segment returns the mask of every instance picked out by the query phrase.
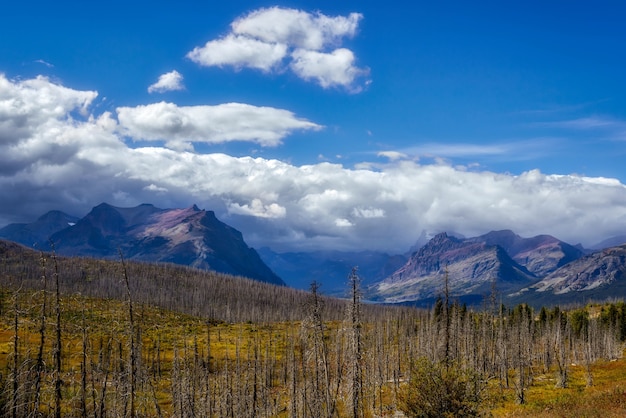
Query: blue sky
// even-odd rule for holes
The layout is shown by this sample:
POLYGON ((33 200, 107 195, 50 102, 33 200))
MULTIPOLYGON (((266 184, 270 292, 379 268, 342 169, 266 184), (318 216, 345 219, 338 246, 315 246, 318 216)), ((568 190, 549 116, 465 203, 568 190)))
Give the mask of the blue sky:
POLYGON ((147 202, 163 207, 198 205, 215 211, 222 220, 239 228, 252 246, 268 245, 277 250, 329 248, 403 251, 421 235, 450 229, 469 236, 507 227, 525 236, 544 233, 589 245, 604 238, 626 233, 626 51, 626 6, 617 1, 577 2, 525 2, 514 6, 496 2, 418 2, 395 5, 378 2, 198 2, 106 2, 33 2, 5 5, 0 22, 0 182, 0 223, 27 221, 53 208, 81 216, 103 200, 122 207, 147 202))

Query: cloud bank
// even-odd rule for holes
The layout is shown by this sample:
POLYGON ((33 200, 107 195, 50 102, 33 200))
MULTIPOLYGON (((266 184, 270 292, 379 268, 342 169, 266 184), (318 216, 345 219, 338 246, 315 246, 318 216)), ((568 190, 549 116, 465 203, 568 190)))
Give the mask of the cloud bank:
POLYGON ((368 69, 356 67, 356 59, 353 52, 346 48, 338 48, 343 38, 351 38, 355 36, 362 14, 352 13, 347 16, 330 17, 320 13, 310 13, 298 10, 277 7, 257 9, 231 23, 231 32, 219 39, 208 41, 204 46, 196 47, 186 55, 189 59, 203 66, 231 66, 236 69, 252 68, 267 72, 279 72, 285 70, 284 61, 289 60, 288 68, 303 80, 315 82, 324 88, 341 87, 353 92, 359 92, 367 82, 368 69))
POLYGON ((121 109, 116 113, 92 114, 92 105, 98 92, 76 90, 59 85, 43 77, 15 82, 0 74, 0 225, 18 221, 29 221, 53 208, 81 216, 103 201, 119 206, 133 206, 147 201, 163 208, 196 205, 216 211, 219 218, 241 230, 248 244, 258 247, 265 245, 281 251, 323 249, 406 251, 423 232, 455 231, 470 236, 507 227, 526 237, 546 232, 572 243, 592 244, 626 229, 626 187, 617 180, 569 175, 548 175, 535 170, 516 175, 473 171, 444 164, 421 165, 399 153, 385 152, 389 159, 385 164, 364 162, 355 169, 329 163, 297 166, 279 160, 200 153, 155 145, 132 148, 125 141, 129 138, 171 142, 228 140, 231 127, 245 137, 248 127, 237 127, 254 116, 257 122, 247 140, 271 144, 294 129, 314 129, 318 126, 283 111, 236 106, 187 108, 165 103, 121 109), (218 134, 201 124, 207 114, 222 121, 224 133, 218 134))

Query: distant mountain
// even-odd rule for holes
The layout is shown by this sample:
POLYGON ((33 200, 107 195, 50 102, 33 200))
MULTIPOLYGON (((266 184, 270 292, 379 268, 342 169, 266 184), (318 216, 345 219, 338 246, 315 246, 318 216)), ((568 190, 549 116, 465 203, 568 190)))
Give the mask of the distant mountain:
POLYGON ((584 251, 549 235, 540 235, 530 238, 523 238, 509 230, 503 230, 501 231, 493 231, 479 237, 468 239, 469 242, 482 242, 488 245, 496 245, 502 247, 512 259, 538 277, 543 277, 553 272, 564 265, 585 255, 584 251))
POLYGON ((537 281, 537 277, 512 259, 502 247, 477 240, 455 238, 443 233, 434 237, 423 247, 412 255, 406 264, 387 278, 369 289, 369 295, 376 300, 387 302, 402 302, 431 301, 443 293, 444 280, 447 273, 449 281, 449 291, 452 296, 473 301, 479 300, 490 293, 494 287, 498 292, 511 292, 527 286, 537 281))
POLYGON ((591 248, 595 250, 601 250, 607 248, 619 246, 625 244, 626 244, 626 235, 617 235, 619 236, 614 236, 604 240, 592 246, 591 248))
POLYGON ((49 249, 49 237, 53 234, 75 224, 79 218, 54 210, 43 215, 32 223, 16 223, 8 225, 0 229, 0 237, 20 243, 27 246, 45 250, 49 249))
POLYGON ((436 236, 412 256, 406 264, 387 278, 371 287, 369 291, 375 300, 419 304, 428 304, 443 293, 444 278, 447 270, 451 297, 474 304, 479 303, 491 293, 494 285, 500 301, 511 304, 528 303, 535 306, 582 302, 626 297, 626 244, 608 248, 589 254, 581 247, 575 247, 548 235, 540 235, 530 238, 523 238, 508 230, 490 232, 478 237, 463 239, 451 237, 444 233, 436 236))
MULTIPOLYGON (((185 209, 160 209, 148 204, 144 204, 133 208, 121 208, 102 203, 94 208, 84 217, 52 233, 49 238, 54 244, 56 252, 63 255, 118 258, 120 250, 126 259, 142 261, 175 263, 254 279, 275 284, 284 285, 283 281, 263 263, 256 251, 246 245, 240 232, 218 220, 212 211, 201 210, 195 206, 185 209)), ((5 237, 29 246, 29 243, 13 235, 5 237)), ((37 228, 31 224, 30 230, 37 228)), ((9 230, 16 227, 8 226, 9 230)))
POLYGON ((603 299, 609 297, 624 297, 626 288, 626 245, 623 245, 602 250, 581 258, 570 263, 549 275, 522 293, 527 297, 534 293, 554 296, 583 296, 589 299, 596 298, 603 299))
POLYGON ((322 285, 321 292, 328 295, 345 296, 348 275, 353 267, 358 267, 358 272, 362 285, 366 286, 384 279, 406 263, 407 257, 400 255, 389 255, 385 253, 371 251, 355 252, 329 251, 277 253, 268 248, 260 248, 259 253, 264 262, 286 282, 288 286, 303 289, 309 289, 311 282, 315 281, 322 285))

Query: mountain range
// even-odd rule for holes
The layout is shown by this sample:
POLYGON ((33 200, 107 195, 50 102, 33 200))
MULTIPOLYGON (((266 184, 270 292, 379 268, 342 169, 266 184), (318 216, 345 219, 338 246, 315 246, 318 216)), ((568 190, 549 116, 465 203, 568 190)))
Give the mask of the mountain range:
POLYGON ((261 248, 258 252, 245 244, 242 233, 218 220, 212 211, 201 210, 195 206, 183 209, 160 209, 146 203, 133 208, 120 208, 104 203, 95 207, 82 219, 56 211, 49 212, 33 223, 8 225, 0 230, 0 237, 45 250, 51 241, 58 254, 110 258, 119 258, 121 253, 126 259, 180 264, 254 279, 270 283, 305 289, 314 281, 321 283, 323 293, 335 296, 345 296, 347 277, 353 267, 357 266, 365 298, 377 302, 428 305, 443 294, 446 278, 450 296, 471 304, 481 304, 488 296, 509 303, 551 304, 626 297, 626 238, 619 236, 600 244, 601 250, 588 250, 579 245, 573 246, 547 234, 524 239, 510 230, 495 231, 476 237, 467 238, 451 233, 440 233, 427 240, 423 233, 418 244, 407 254, 388 254, 372 251, 352 252, 330 251, 276 253, 268 248, 261 248))
POLYGON ((50 249, 50 243, 54 244, 54 250, 61 255, 115 258, 122 256, 127 259, 152 262, 174 263, 258 280, 279 285, 285 284, 260 258, 257 252, 246 244, 241 233, 217 219, 214 212, 202 210, 194 206, 184 209, 160 209, 147 203, 131 208, 120 208, 103 203, 93 208, 85 217, 79 219, 57 211, 47 213, 31 224, 12 224, 0 229, 0 237, 41 249, 50 249))

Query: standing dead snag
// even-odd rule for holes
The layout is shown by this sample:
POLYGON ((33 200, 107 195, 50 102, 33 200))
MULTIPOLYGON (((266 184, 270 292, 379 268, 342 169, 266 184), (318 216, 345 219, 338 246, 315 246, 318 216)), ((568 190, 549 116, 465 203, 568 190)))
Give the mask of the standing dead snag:
POLYGON ((363 382, 362 369, 362 342, 361 303, 360 280, 357 274, 357 267, 353 267, 349 277, 349 282, 351 294, 351 301, 349 307, 350 335, 350 356, 349 360, 351 377, 351 388, 352 416, 355 418, 362 416, 362 386, 363 382))
POLYGON ((303 348, 302 352, 304 367, 313 371, 308 377, 311 394, 311 401, 308 409, 313 416, 324 416, 329 417, 333 416, 336 406, 336 401, 331 394, 331 384, 328 355, 328 346, 324 339, 324 332, 325 328, 322 317, 323 301, 319 293, 319 284, 314 280, 310 286, 310 296, 306 306, 307 314, 302 323, 302 342, 303 348))
POLYGON ((12 368, 12 380, 11 413, 11 418, 17 418, 18 414, 19 403, 18 399, 19 393, 19 319, 19 307, 18 298, 21 287, 13 294, 14 327, 13 331, 14 335, 13 340, 13 351, 12 355, 13 359, 12 368))
POLYGON ((135 335, 135 331, 133 309, 132 297, 129 283, 129 279, 125 263, 121 249, 119 249, 119 254, 123 269, 126 291, 127 289, 127 294, 129 306, 130 344, 130 386, 131 384, 130 393, 130 417, 135 418, 135 404, 136 382, 136 368, 135 335))
POLYGON ((37 356, 35 375, 35 401, 33 407, 33 411, 37 414, 40 408, 41 396, 41 383, 42 375, 44 372, 44 362, 43 358, 44 354, 46 321, 47 297, 47 283, 46 260, 44 253, 42 251, 41 255, 42 281, 42 300, 40 321, 40 343, 37 356))
POLYGON ((448 267, 446 264, 446 269, 444 279, 444 283, 443 294, 445 330, 444 347, 444 356, 443 358, 447 369, 450 363, 450 277, 448 273, 448 267))
POLYGON ((60 291, 59 280, 58 263, 53 244, 51 242, 52 252, 52 257, 54 262, 55 294, 55 302, 56 324, 55 328, 56 338, 56 342, 54 351, 55 371, 55 418, 61 418, 61 405, 62 395, 61 388, 62 384, 61 373, 61 351, 62 347, 61 334, 61 321, 60 298, 60 291))

